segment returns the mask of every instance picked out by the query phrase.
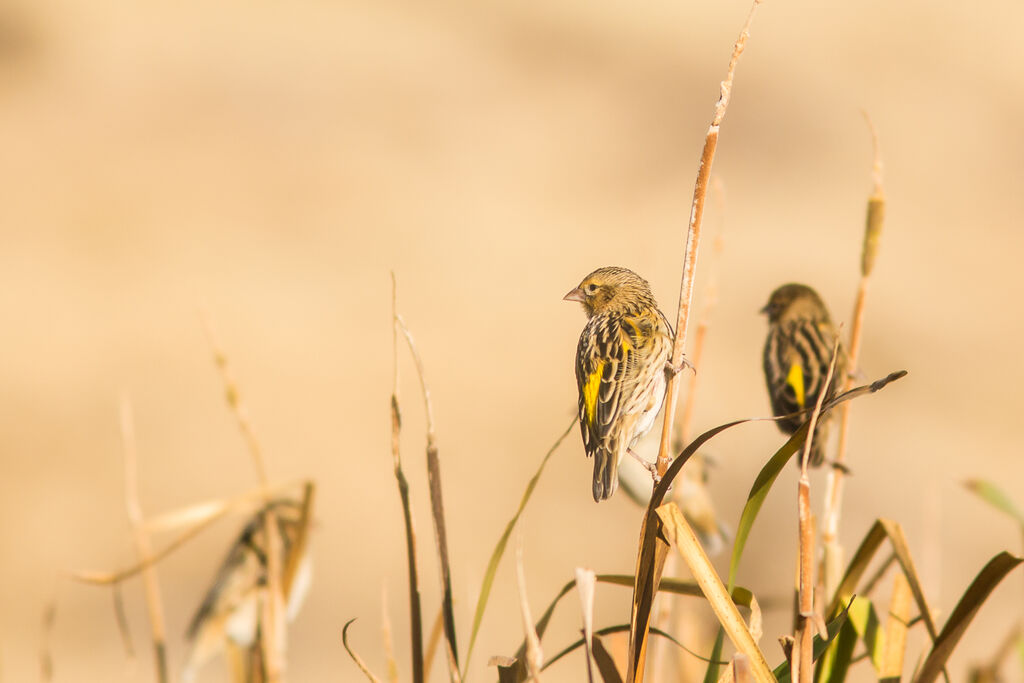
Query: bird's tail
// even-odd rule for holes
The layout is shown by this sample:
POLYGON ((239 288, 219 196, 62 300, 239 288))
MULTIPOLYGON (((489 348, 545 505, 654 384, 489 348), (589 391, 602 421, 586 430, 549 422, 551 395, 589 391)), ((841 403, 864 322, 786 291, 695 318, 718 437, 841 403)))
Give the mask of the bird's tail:
POLYGON ((593 489, 593 496, 596 503, 611 497, 618 487, 618 458, 607 449, 601 448, 594 454, 593 489))

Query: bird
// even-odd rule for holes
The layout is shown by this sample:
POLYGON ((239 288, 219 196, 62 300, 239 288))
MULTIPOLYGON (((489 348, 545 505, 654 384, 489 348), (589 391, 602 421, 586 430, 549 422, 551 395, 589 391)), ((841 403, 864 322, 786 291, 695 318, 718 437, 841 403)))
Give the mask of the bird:
POLYGON ((281 545, 280 571, 284 572, 294 549, 303 554, 296 559, 294 577, 285 589, 286 616, 289 621, 297 615, 311 582, 312 566, 307 542, 300 548, 295 547, 302 524, 309 524, 302 516, 303 504, 291 499, 276 499, 264 506, 252 516, 234 542, 190 623, 186 634, 192 649, 182 677, 186 681, 193 681, 198 669, 221 650, 226 650, 237 681, 263 680, 253 668, 262 666, 262 653, 259 641, 263 597, 268 580, 265 516, 270 509, 275 514, 281 545))
MULTIPOLYGON (((834 396, 845 376, 847 357, 841 344, 838 351, 834 373, 828 388, 824 386, 838 334, 831 320, 826 306, 816 291, 807 285, 791 283, 776 288, 761 312, 768 316, 768 331, 763 353, 764 374, 773 413, 777 417, 813 408, 824 389, 826 401, 834 396)), ((817 467, 824 463, 830 419, 827 413, 818 419, 807 464, 817 467)), ((809 418, 809 412, 776 421, 781 432, 791 435, 809 418)))
POLYGON ((631 451, 631 447, 651 429, 664 401, 674 337, 672 327, 657 305, 648 282, 631 270, 620 267, 603 267, 592 272, 564 296, 564 300, 580 302, 588 319, 579 339, 575 361, 575 372, 579 395, 579 419, 586 455, 594 458, 592 494, 595 501, 599 502, 612 496, 618 485, 617 466, 628 451, 650 470, 654 467, 631 451))

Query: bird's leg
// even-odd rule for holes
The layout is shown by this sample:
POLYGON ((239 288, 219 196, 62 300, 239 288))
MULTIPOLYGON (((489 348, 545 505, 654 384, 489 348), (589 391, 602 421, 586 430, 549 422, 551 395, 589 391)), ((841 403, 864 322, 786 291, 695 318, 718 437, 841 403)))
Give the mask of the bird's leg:
POLYGON ((652 463, 647 461, 642 457, 630 448, 626 451, 643 466, 651 475, 656 485, 661 482, 661 477, 659 476, 656 463, 652 463))
POLYGON ((669 376, 671 378, 680 373, 687 368, 688 368, 696 374, 696 368, 689 360, 684 357, 679 365, 675 366, 671 364, 671 361, 666 361, 665 366, 665 371, 669 376))

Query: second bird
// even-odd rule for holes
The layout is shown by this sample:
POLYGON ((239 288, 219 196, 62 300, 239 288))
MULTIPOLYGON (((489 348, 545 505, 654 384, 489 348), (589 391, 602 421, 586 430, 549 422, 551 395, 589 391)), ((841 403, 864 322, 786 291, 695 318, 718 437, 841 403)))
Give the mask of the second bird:
MULTIPOLYGON (((825 305, 817 293, 810 287, 800 284, 786 284, 775 290, 762 312, 768 315, 769 329, 763 353, 764 371, 769 395, 774 415, 781 416, 814 407, 824 387, 837 334, 825 305)), ((826 416, 817 423, 809 456, 809 465, 820 466, 824 460, 830 416, 826 416)), ((840 345, 834 376, 825 393, 826 399, 830 398, 841 384, 846 370, 846 355, 840 345)), ((809 412, 777 422, 780 430, 791 435, 809 418, 809 412)))
POLYGON ((618 464, 635 442, 650 430, 663 404, 667 380, 666 373, 673 343, 673 331, 664 315, 658 308, 648 282, 632 271, 618 267, 605 267, 594 271, 565 296, 565 300, 581 302, 588 319, 577 346, 575 371, 579 392, 579 418, 586 454, 594 458, 593 498, 599 502, 610 497, 618 486, 618 464))

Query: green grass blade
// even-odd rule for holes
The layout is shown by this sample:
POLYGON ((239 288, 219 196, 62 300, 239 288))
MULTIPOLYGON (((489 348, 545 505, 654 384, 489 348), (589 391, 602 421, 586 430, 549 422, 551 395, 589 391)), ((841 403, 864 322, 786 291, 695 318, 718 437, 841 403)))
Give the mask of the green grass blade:
POLYGON ((724 643, 724 630, 720 625, 709 660, 709 665, 705 672, 704 683, 715 683, 718 679, 718 669, 720 665, 726 663, 721 661, 721 654, 724 643))
POLYGON ((932 683, 943 670, 946 662, 983 603, 1006 575, 1022 563, 1024 559, 1004 551, 992 558, 979 573, 962 596, 934 643, 930 652, 920 670, 914 683, 932 683))
POLYGON ((550 458, 575 426, 577 420, 575 417, 568 427, 557 439, 545 455, 536 472, 529 482, 514 516, 508 523, 493 551, 486 570, 478 599, 471 630, 469 644, 466 655, 462 677, 465 681, 471 655, 477 638, 498 566, 507 546, 511 534, 522 514, 550 458))
POLYGON ((965 482, 965 487, 986 502, 1015 520, 1024 527, 1024 513, 1019 509, 1005 492, 989 481, 978 479, 973 479, 965 482))

